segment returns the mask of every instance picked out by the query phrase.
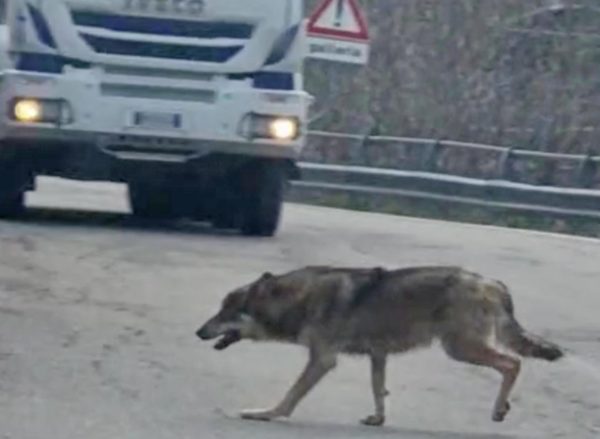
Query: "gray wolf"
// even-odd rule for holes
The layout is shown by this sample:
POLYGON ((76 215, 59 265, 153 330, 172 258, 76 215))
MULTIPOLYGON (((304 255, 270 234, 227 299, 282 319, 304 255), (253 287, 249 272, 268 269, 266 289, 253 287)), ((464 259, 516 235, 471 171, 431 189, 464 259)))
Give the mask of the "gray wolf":
POLYGON ((244 419, 268 421, 280 417, 289 417, 302 398, 335 366, 338 354, 366 355, 370 357, 372 390, 375 404, 375 413, 361 421, 366 425, 379 426, 385 423, 385 399, 388 394, 385 385, 387 355, 402 353, 439 341, 448 356, 458 361, 491 368, 499 372, 502 378, 501 386, 493 407, 492 420, 502 422, 510 409, 509 396, 520 371, 521 363, 519 357, 530 357, 553 361, 563 357, 563 351, 557 346, 527 332, 516 319, 511 295, 503 283, 460 268, 441 267, 415 267, 393 270, 374 268, 307 267, 280 275, 265 274, 257 280, 230 293, 225 297, 220 310, 197 331, 197 336, 204 340, 218 340, 214 348, 222 350, 243 339, 294 343, 308 347, 309 361, 301 375, 280 403, 268 410, 252 410, 241 412, 244 419), (506 348, 511 354, 502 353, 494 347, 494 341, 506 348))

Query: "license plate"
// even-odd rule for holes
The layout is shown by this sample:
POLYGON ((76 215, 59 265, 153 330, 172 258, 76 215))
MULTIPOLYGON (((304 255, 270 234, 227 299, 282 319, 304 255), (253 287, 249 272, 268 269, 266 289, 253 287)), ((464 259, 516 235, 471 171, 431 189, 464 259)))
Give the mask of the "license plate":
POLYGON ((137 111, 133 113, 133 125, 138 128, 155 129, 180 129, 182 126, 182 116, 178 113, 163 112, 143 111, 137 111))

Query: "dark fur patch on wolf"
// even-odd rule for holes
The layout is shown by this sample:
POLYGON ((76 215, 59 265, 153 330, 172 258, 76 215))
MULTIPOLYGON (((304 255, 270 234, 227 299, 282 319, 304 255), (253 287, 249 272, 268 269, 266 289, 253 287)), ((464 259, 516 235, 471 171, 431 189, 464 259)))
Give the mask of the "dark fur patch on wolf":
POLYGON ((385 280, 386 270, 380 267, 378 267, 373 269, 369 276, 367 280, 355 290, 354 297, 350 303, 349 307, 350 311, 359 307, 372 297, 373 293, 376 292, 378 286, 385 280))
POLYGON ((278 337, 278 338, 293 339, 297 338, 299 335, 305 322, 306 316, 306 311, 300 304, 283 313, 276 319, 271 317, 265 312, 259 311, 253 314, 253 316, 257 322, 261 324, 268 333, 278 337))

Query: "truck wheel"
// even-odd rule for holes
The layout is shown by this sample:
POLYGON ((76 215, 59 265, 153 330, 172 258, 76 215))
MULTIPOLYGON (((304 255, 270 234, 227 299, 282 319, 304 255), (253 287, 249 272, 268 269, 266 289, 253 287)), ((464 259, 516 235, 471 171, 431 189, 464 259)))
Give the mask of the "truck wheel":
POLYGON ((10 161, 6 162, 2 161, 0 164, 0 218, 14 218, 24 213, 25 207, 25 192, 29 182, 27 173, 20 168, 17 164, 10 161))
POLYGON ((163 185, 142 183, 138 182, 130 182, 128 186, 129 202, 133 215, 140 218, 153 219, 169 219, 175 217, 174 206, 173 191, 169 188, 163 185))
POLYGON ((0 188, 0 218, 14 218, 19 216, 24 213, 25 209, 25 201, 24 191, 15 191, 1 190, 0 188))
POLYGON ((213 199, 213 204, 211 208, 210 220, 214 227, 220 229, 235 229, 239 227, 240 208, 239 193, 239 179, 237 175, 230 175, 228 181, 220 181, 218 185, 218 189, 213 199))
POLYGON ((229 207, 222 206, 218 206, 216 211, 213 216, 212 221, 213 226, 219 229, 232 229, 236 228, 237 224, 236 217, 236 212, 229 207))
POLYGON ((247 236, 261 236, 265 237, 275 235, 278 227, 282 208, 285 182, 285 175, 284 168, 277 162, 265 162, 250 167, 244 173, 242 180, 242 189, 240 195, 241 221, 240 228, 242 233, 247 236))

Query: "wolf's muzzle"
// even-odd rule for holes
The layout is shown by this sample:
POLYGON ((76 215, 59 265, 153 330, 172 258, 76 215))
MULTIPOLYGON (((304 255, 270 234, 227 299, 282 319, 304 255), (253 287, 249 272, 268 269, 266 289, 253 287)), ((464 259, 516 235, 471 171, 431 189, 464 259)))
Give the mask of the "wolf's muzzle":
POLYGON ((213 334, 206 326, 202 326, 196 333, 197 336, 202 340, 210 340, 215 338, 219 335, 217 334, 213 334))

